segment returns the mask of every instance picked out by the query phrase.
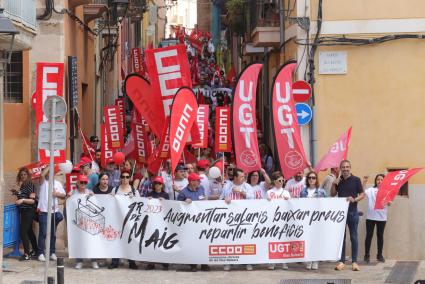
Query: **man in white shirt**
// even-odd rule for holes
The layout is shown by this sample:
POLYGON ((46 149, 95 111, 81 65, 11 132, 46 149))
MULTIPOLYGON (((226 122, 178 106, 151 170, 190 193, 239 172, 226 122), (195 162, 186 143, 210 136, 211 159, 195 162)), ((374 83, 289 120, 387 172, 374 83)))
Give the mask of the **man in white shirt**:
MULTIPOLYGON (((47 179, 49 171, 49 166, 42 171, 40 178, 40 184, 39 199, 37 208, 39 212, 39 225, 38 248, 38 261, 45 261, 45 245, 47 229, 48 196, 49 183, 47 179)), ((52 224, 50 240, 50 259, 55 261, 57 258, 55 252, 56 234, 56 230, 59 223, 63 220, 63 216, 59 209, 58 198, 62 199, 66 197, 66 193, 62 185, 58 180, 54 180, 52 195, 53 199, 52 212, 52 224)))
POLYGON ((295 176, 290 179, 286 184, 285 189, 288 190, 291 196, 291 198, 299 198, 302 190, 305 186, 305 179, 304 175, 302 171, 298 171, 295 176))
POLYGON ((170 200, 177 200, 177 197, 180 192, 188 185, 188 181, 185 177, 187 170, 183 164, 178 164, 175 170, 174 179, 175 180, 170 180, 166 182, 165 188, 168 193, 170 197, 170 200))
POLYGON ((201 186, 203 186, 205 191, 205 192, 209 191, 210 182, 208 177, 206 174, 208 167, 209 169, 210 163, 208 160, 199 160, 197 163, 197 172, 201 179, 201 186))

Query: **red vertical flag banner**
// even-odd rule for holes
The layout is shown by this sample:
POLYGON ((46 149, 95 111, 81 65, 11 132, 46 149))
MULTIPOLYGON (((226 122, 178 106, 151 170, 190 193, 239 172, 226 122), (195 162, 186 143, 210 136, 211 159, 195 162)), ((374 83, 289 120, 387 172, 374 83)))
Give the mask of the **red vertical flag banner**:
POLYGON ((196 123, 198 127, 200 136, 200 141, 202 142, 193 145, 194 147, 199 148, 207 148, 208 146, 208 127, 209 109, 209 105, 204 104, 198 106, 198 110, 196 118, 196 123))
POLYGON ((315 171, 317 172, 331 168, 339 167, 340 161, 347 159, 348 151, 351 135, 352 126, 347 131, 343 133, 339 139, 330 147, 327 154, 319 161, 315 167, 315 171))
POLYGON ((70 174, 66 174, 66 191, 67 193, 76 189, 76 185, 79 173, 68 173, 70 174))
POLYGON ((177 165, 185 146, 190 133, 190 130, 195 122, 197 116, 198 106, 197 101, 195 95, 191 89, 184 87, 179 89, 173 101, 172 106, 169 136, 170 138, 170 152, 171 160, 172 172, 173 174, 177 165))
POLYGON ((288 179, 295 175, 297 172, 302 171, 307 167, 307 161, 301 139, 299 127, 292 92, 292 75, 296 66, 296 61, 290 61, 283 65, 274 79, 272 94, 272 108, 274 133, 281 169, 284 176, 288 179))
POLYGON ((116 106, 105 106, 104 109, 105 127, 108 138, 109 147, 116 149, 124 147, 124 141, 122 124, 121 117, 119 113, 119 108, 116 106))
POLYGON ((138 164, 142 164, 146 163, 149 155, 150 142, 145 131, 145 126, 141 123, 133 123, 132 126, 132 130, 133 138, 135 146, 134 157, 138 164))
POLYGON ((159 157, 164 160, 168 159, 169 158, 170 144, 169 135, 170 131, 169 124, 169 117, 166 121, 166 126, 163 130, 163 132, 160 138, 160 143, 158 148, 159 150, 159 157))
POLYGON ((165 124, 166 126, 163 104, 161 98, 158 94, 154 92, 151 86, 148 81, 140 76, 135 74, 132 74, 126 77, 125 84, 124 83, 126 93, 133 103, 138 112, 147 122, 155 135, 159 138, 161 137, 165 124))
POLYGON ((105 124, 101 124, 100 126, 101 130, 101 163, 103 167, 106 167, 107 161, 108 158, 112 158, 114 153, 114 149, 110 148, 109 145, 108 140, 108 136, 106 132, 106 129, 105 124))
POLYGON ((142 71, 143 70, 142 63, 142 58, 141 49, 139 48, 132 48, 132 56, 133 68, 133 72, 143 76, 144 75, 142 71))
POLYGON ((115 105, 118 106, 119 110, 119 112, 121 119, 122 122, 123 136, 125 133, 124 134, 125 130, 125 99, 123 98, 119 98, 115 100, 115 105))
MULTIPOLYGON (((36 128, 38 131, 38 126, 40 122, 47 122, 48 118, 44 116, 43 105, 47 97, 56 95, 62 97, 63 97, 63 87, 64 67, 64 63, 37 63, 36 96, 36 128)), ((54 159, 55 163, 61 163, 66 161, 66 157, 65 150, 58 150, 54 152, 54 159)), ((39 149, 40 162, 49 162, 50 156, 50 150, 39 149)), ((64 120, 60 121, 64 123, 64 120)))
POLYGON ((258 76, 263 64, 254 63, 245 68, 245 69, 240 76, 236 87, 233 93, 233 108, 232 115, 233 137, 237 166, 247 173, 261 168, 261 158, 259 152, 257 135, 256 116, 256 97, 258 76))
POLYGON ((413 169, 395 171, 388 173, 383 180, 379 186, 376 198, 375 205, 375 209, 384 209, 384 207, 388 205, 388 203, 393 201, 397 195, 402 185, 406 183, 408 179, 423 169, 424 168, 411 168, 413 169))
POLYGON ((230 115, 231 112, 230 107, 216 107, 215 134, 215 152, 231 152, 232 150, 231 138, 230 115))

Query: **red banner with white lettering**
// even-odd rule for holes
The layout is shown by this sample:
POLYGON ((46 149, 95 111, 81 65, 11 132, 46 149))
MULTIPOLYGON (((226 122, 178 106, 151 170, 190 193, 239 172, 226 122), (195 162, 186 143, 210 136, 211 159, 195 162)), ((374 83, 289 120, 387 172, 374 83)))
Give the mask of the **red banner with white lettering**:
POLYGON ((66 189, 65 187, 66 193, 67 193, 76 189, 76 184, 78 179, 79 173, 68 173, 70 174, 66 174, 66 189))
POLYGON ((184 87, 177 92, 174 98, 172 105, 171 117, 170 124, 170 150, 172 173, 173 173, 180 159, 182 153, 185 146, 190 133, 190 130, 195 122, 197 114, 198 108, 197 101, 195 95, 191 89, 184 87))
POLYGON ((209 105, 203 104, 198 106, 198 110, 196 118, 196 123, 198 127, 200 136, 200 140, 202 142, 192 145, 196 148, 207 148, 208 146, 208 127, 209 109, 209 105))
POLYGON ((234 145, 235 149, 236 161, 237 166, 247 173, 261 168, 261 158, 259 153, 256 120, 256 99, 258 76, 263 64, 254 63, 246 67, 239 78, 237 85, 233 93, 233 110, 232 114, 233 136, 234 145))
POLYGON ((40 177, 41 173, 41 171, 49 165, 48 163, 40 162, 36 162, 23 166, 23 167, 28 169, 31 175, 32 180, 33 179, 36 179, 40 177))
POLYGON ((169 135, 170 131, 169 122, 170 121, 168 117, 166 120, 166 126, 163 130, 162 135, 160 136, 159 153, 159 157, 164 160, 168 159, 170 156, 169 157, 170 147, 170 142, 169 135))
POLYGON ((138 112, 147 122, 156 137, 160 138, 163 132, 164 126, 166 125, 165 120, 164 110, 161 98, 158 94, 154 92, 151 86, 148 81, 139 75, 135 74, 130 74, 126 79, 124 85, 126 93, 133 103, 138 112))
POLYGON ((141 48, 132 48, 132 52, 133 72, 143 76, 145 75, 145 71, 143 67, 142 60, 142 53, 141 48))
POLYGON ((375 205, 374 209, 384 209, 384 207, 388 205, 388 203, 393 201, 397 195, 401 186, 406 183, 408 179, 423 169, 424 168, 413 168, 411 169, 394 171, 387 174, 379 186, 378 192, 377 193, 375 205))
POLYGON ((185 86, 191 88, 192 84, 189 63, 186 51, 186 48, 184 44, 155 49, 146 50, 145 53, 147 66, 151 80, 152 88, 157 96, 160 97, 163 103, 163 108, 165 116, 166 117, 170 116, 170 107, 174 97, 179 88, 185 86))
POLYGON ((292 75, 296 66, 296 62, 290 61, 284 64, 278 72, 273 84, 272 107, 274 134, 281 168, 282 172, 286 179, 288 179, 295 175, 297 172, 302 171, 307 167, 307 160, 302 143, 292 91, 292 75))
POLYGON ((115 100, 115 104, 119 109, 119 113, 121 118, 122 124, 122 128, 124 131, 125 127, 125 99, 123 98, 118 98, 115 100))
POLYGON ((101 130, 101 163, 103 167, 106 167, 107 163, 107 159, 112 158, 115 152, 114 149, 109 147, 108 138, 108 134, 107 136, 105 124, 102 123, 100 126, 101 130))
POLYGON ((339 167, 341 161, 347 159, 348 151, 351 135, 352 126, 347 131, 343 133, 337 141, 333 144, 332 144, 327 153, 316 165, 314 170, 317 172, 328 169, 332 168, 339 167))
MULTIPOLYGON (((36 96, 35 94, 36 104, 36 128, 38 133, 38 127, 40 122, 47 122, 48 118, 44 116, 43 105, 47 97, 56 95, 62 97, 63 97, 63 89, 64 67, 64 63, 37 63, 36 96)), ((55 163, 62 163, 66 161, 66 157, 65 150, 58 150, 54 152, 54 159, 55 163)), ((44 162, 48 163, 50 158, 50 150, 39 149, 40 162, 44 162)), ((65 122, 64 118, 61 122, 65 122)))
POLYGON ((230 107, 216 107, 215 130, 215 153, 222 152, 231 152, 232 150, 231 138, 230 115, 231 112, 230 107))
POLYGON ((121 117, 119 112, 119 108, 116 106, 104 106, 104 111, 105 127, 108 138, 109 147, 115 149, 124 147, 124 141, 122 124, 121 117))
POLYGON ((145 126, 141 123, 133 123, 132 126, 132 133, 135 147, 134 156, 135 159, 138 164, 142 164, 146 163, 150 153, 150 142, 148 138, 148 136, 145 130, 145 126))

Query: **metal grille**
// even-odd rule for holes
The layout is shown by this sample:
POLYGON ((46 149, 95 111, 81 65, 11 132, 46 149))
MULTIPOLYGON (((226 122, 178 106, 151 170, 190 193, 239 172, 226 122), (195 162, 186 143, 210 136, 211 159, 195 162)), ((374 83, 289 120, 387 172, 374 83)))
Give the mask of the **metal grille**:
POLYGON ((6 72, 4 78, 4 103, 23 103, 23 84, 22 71, 23 67, 22 60, 22 52, 20 51, 18 52, 13 52, 11 58, 11 63, 6 65, 6 72))
POLYGON ((280 284, 351 284, 351 280, 349 279, 289 279, 285 280, 281 280, 280 284))
POLYGON ((397 261, 394 266, 387 278, 385 282, 386 283, 401 283, 405 284, 408 283, 412 283, 416 273, 419 263, 418 261, 397 261))

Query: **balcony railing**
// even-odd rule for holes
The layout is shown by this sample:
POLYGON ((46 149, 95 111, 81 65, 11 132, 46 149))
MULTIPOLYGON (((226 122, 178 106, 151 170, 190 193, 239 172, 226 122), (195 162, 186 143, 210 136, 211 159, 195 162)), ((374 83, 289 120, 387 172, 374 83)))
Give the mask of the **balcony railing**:
POLYGON ((250 24, 252 28, 259 27, 279 27, 279 13, 277 1, 269 0, 255 0, 253 1, 249 1, 250 17, 250 24))
POLYGON ((36 6, 35 4, 36 0, 4 0, 5 14, 11 19, 17 22, 22 24, 27 27, 34 30, 36 29, 36 6))

